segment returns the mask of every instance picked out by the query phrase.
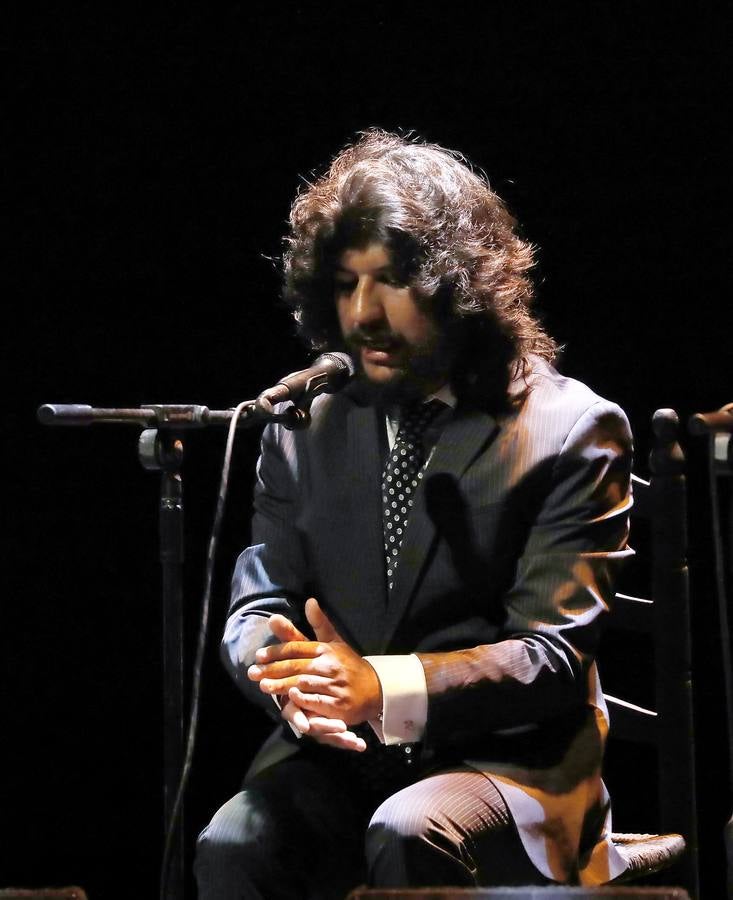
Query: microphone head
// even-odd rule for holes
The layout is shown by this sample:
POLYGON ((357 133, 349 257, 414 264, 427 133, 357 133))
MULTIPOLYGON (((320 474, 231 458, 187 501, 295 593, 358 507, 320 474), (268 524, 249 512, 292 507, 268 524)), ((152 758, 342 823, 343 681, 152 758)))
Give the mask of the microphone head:
MULTIPOLYGON (((333 393, 343 389, 353 376, 355 371, 353 362, 347 354, 339 352, 326 352, 318 357, 308 368, 291 373, 280 380, 277 384, 261 393, 257 400, 273 405, 284 401, 298 402, 305 396, 312 398, 322 393, 333 393)), ((271 415, 271 409, 265 409, 266 414, 271 415)))
POLYGON ((347 354, 343 352, 333 351, 327 351, 315 360, 314 365, 318 365, 321 363, 333 362, 337 368, 332 370, 334 374, 343 372, 347 381, 351 379, 355 373, 355 367, 352 358, 347 354))

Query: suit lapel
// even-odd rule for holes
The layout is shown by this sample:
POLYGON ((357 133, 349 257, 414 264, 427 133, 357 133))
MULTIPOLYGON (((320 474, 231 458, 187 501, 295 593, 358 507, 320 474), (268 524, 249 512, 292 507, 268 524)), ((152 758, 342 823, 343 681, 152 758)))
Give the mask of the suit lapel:
POLYGON ((435 524, 427 513, 424 487, 426 481, 438 475, 447 475, 459 479, 470 464, 494 436, 498 428, 496 421, 490 414, 478 410, 462 411, 458 409, 443 430, 427 465, 422 482, 415 493, 413 506, 408 520, 396 570, 394 586, 389 602, 386 622, 380 643, 380 652, 385 652, 406 609, 436 535, 435 524))

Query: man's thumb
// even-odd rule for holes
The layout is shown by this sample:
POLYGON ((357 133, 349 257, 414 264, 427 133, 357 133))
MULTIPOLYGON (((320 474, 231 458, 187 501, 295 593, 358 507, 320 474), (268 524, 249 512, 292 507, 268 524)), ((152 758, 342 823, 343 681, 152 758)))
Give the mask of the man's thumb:
POLYGON ((338 641, 343 643, 343 640, 321 608, 318 602, 315 598, 311 597, 306 601, 305 608, 306 618, 313 629, 317 640, 325 642, 338 641))
POLYGON ((274 614, 270 617, 269 626, 272 633, 280 642, 299 641, 306 640, 305 636, 291 621, 281 614, 274 614))

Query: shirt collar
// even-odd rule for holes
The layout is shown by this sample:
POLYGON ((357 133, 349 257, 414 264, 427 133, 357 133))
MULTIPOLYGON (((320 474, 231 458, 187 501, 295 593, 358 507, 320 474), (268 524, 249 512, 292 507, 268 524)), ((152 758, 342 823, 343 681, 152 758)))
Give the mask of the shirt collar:
MULTIPOLYGON (((427 403, 433 400, 437 400, 451 410, 455 409, 457 405, 457 399, 449 384, 447 383, 435 392, 426 397, 423 402, 427 403)), ((389 438, 391 447, 393 443, 399 427, 399 413, 397 407, 392 407, 386 410, 386 418, 389 438)))
POLYGON ((429 402, 436 399, 452 409, 455 409, 457 405, 457 399, 449 383, 446 383, 437 391, 427 397, 424 402, 429 402))

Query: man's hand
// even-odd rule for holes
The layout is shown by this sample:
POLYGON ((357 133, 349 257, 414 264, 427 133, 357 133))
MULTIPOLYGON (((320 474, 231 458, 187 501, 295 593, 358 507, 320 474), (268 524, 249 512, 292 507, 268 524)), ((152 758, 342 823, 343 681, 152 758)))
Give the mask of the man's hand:
MULTIPOLYGON (((248 669, 248 678, 259 683, 263 692, 282 696, 286 694, 297 710, 290 709, 287 714, 300 731, 298 711, 346 726, 377 718, 382 706, 381 687, 375 670, 343 640, 313 597, 306 602, 306 616, 316 635, 317 641, 309 641, 283 616, 273 616, 270 621, 271 631, 284 642, 257 650, 256 664, 248 669)), ((333 738, 345 733, 337 730, 329 733, 333 738)), ((323 727, 320 721, 316 728, 323 727)))
MULTIPOLYGON (((336 748, 361 752, 367 748, 364 740, 348 730, 344 721, 319 716, 312 712, 300 709, 286 694, 278 698, 281 708, 281 716, 302 734, 310 736, 316 741, 336 748)), ((309 640, 287 618, 279 614, 274 614, 269 623, 271 631, 281 642, 305 641, 309 640)))
POLYGON ((318 742, 339 749, 363 752, 366 748, 366 744, 363 739, 347 729, 346 725, 343 721, 325 718, 303 710, 292 701, 288 699, 281 711, 282 718, 292 724, 301 734, 309 736, 318 742))

